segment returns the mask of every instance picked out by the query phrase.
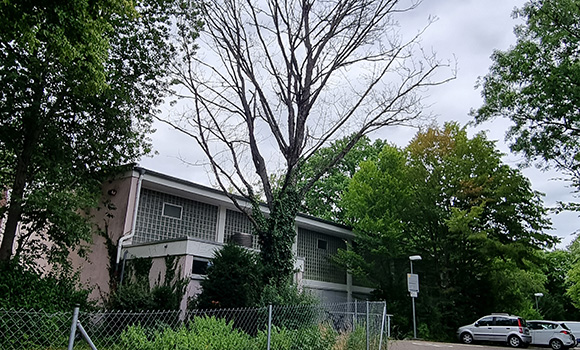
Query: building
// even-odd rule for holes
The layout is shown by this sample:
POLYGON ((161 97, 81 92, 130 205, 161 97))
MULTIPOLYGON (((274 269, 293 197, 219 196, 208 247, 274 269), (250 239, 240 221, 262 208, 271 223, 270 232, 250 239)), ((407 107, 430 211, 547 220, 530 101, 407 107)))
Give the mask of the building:
MULTIPOLYGON (((251 233, 252 227, 247 217, 236 208, 228 197, 218 190, 137 167, 131 171, 103 185, 103 209, 96 212, 94 218, 101 232, 94 237, 92 250, 87 259, 73 258, 81 267, 81 279, 94 286, 91 298, 104 300, 109 291, 109 272, 103 266, 103 262, 108 261, 111 269, 122 270, 124 259, 152 258, 153 262, 149 276, 151 283, 163 277, 166 270, 165 257, 177 257, 179 277, 186 277, 190 280, 185 297, 198 293, 205 269, 214 252, 226 242, 234 240, 252 249, 260 249, 251 233)), ((296 270, 295 279, 298 284, 316 294, 325 302, 345 302, 354 299, 366 299, 372 289, 353 285, 353 280, 350 275, 330 262, 328 258, 340 248, 347 248, 346 242, 353 238, 352 232, 346 227, 305 215, 299 214, 296 219, 296 240, 293 247, 296 257, 296 270)), ((240 198, 241 205, 249 204, 240 198)), ((181 305, 185 307, 186 297, 181 305)))

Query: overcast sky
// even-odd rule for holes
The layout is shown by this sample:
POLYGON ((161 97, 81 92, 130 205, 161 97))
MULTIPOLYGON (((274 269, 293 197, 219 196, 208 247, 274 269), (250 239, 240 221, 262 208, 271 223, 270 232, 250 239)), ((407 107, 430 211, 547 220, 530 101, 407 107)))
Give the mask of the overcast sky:
MULTIPOLYGON (((515 43, 514 26, 522 23, 522 19, 513 19, 511 15, 514 8, 522 5, 526 1, 520 0, 424 0, 420 7, 401 19, 402 30, 408 29, 415 31, 425 25, 430 14, 438 18, 423 35, 423 47, 435 50, 441 59, 456 58, 458 67, 457 78, 446 84, 429 91, 428 101, 430 105, 429 112, 435 114, 437 123, 441 125, 447 121, 458 121, 463 125, 473 120, 469 115, 470 109, 479 107, 482 102, 480 91, 475 89, 477 77, 485 75, 491 63, 490 56, 494 49, 504 50, 515 43)), ((180 178, 207 185, 212 184, 212 179, 203 166, 205 159, 192 139, 185 136, 163 124, 155 124, 157 132, 152 135, 153 147, 159 153, 153 157, 144 159, 139 163, 143 167, 180 178)), ((560 175, 553 172, 544 172, 533 168, 522 170, 531 181, 534 189, 546 194, 544 198, 546 206, 554 206, 557 201, 568 201, 573 199, 565 182, 554 180, 560 175)), ((510 153, 504 141, 504 136, 509 124, 507 120, 499 119, 476 128, 469 128, 471 133, 481 130, 487 131, 489 139, 498 140, 498 149, 507 154, 503 161, 514 167, 521 161, 521 157, 510 153)), ((562 246, 569 244, 578 225, 578 216, 571 212, 552 216, 554 230, 549 232, 562 238, 562 246)), ((404 147, 417 131, 413 129, 393 128, 384 130, 372 136, 388 140, 404 147)))

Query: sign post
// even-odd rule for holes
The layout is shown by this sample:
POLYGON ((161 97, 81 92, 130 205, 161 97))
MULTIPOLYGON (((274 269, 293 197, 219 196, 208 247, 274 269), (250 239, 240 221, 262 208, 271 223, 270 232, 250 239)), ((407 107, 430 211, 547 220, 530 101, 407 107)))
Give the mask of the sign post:
POLYGON ((417 337, 416 325, 415 304, 415 299, 418 295, 419 289, 419 279, 418 275, 413 273, 413 261, 419 260, 423 259, 418 255, 409 256, 410 264, 410 274, 407 274, 407 278, 408 290, 412 299, 413 324, 414 336, 415 340, 417 337))

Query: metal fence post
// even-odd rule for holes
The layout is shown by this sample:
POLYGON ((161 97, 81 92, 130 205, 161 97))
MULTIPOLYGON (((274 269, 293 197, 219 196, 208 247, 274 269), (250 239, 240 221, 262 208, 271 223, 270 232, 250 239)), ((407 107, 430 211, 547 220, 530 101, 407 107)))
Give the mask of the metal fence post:
POLYGON ((268 324, 267 341, 267 350, 270 350, 271 336, 272 315, 272 307, 271 303, 268 307, 268 314, 269 312, 268 319, 268 324))
POLYGON ((75 336, 76 334, 77 324, 79 312, 79 306, 74 307, 73 318, 71 325, 69 340, 68 346, 68 350, 73 350, 75 336))
POLYGON ((357 312, 358 312, 357 307, 358 303, 355 299, 354 306, 353 324, 353 332, 356 328, 357 320, 358 317, 357 312))
POLYGON ((369 302, 367 299, 366 304, 366 349, 369 350, 370 350, 370 319, 369 306, 369 302))
POLYGON ((381 323, 380 334, 379 342, 379 346, 378 350, 381 350, 382 348, 383 336, 385 326, 386 310, 386 301, 384 301, 383 304, 383 311, 381 323))

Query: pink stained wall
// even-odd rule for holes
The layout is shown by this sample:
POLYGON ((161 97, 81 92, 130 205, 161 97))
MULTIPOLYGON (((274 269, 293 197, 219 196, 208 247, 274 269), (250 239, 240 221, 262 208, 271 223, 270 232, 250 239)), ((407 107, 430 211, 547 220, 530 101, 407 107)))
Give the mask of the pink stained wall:
MULTIPOLYGON (((138 173, 130 172, 113 180, 103 183, 100 209, 92 212, 94 222, 96 229, 102 232, 107 232, 114 245, 118 244, 119 238, 130 233, 132 225, 138 179, 138 173)), ((110 290, 109 285, 109 266, 111 261, 104 237, 95 232, 90 243, 91 250, 86 258, 81 258, 75 253, 71 254, 72 265, 79 270, 81 282, 91 290, 89 299, 95 300, 102 305, 107 298, 110 290)), ((116 259, 116 250, 112 259, 116 259)))

